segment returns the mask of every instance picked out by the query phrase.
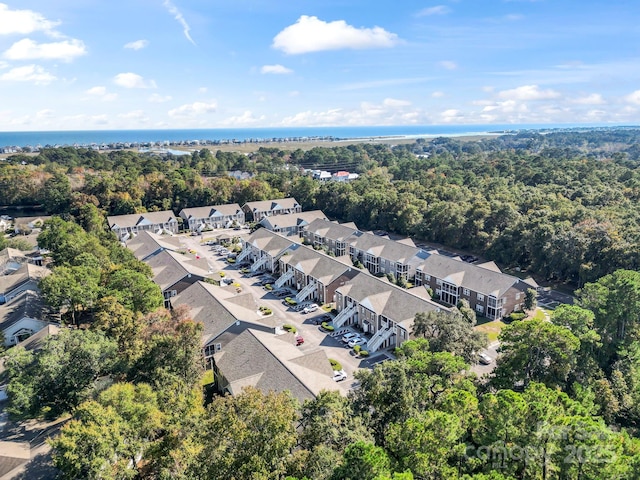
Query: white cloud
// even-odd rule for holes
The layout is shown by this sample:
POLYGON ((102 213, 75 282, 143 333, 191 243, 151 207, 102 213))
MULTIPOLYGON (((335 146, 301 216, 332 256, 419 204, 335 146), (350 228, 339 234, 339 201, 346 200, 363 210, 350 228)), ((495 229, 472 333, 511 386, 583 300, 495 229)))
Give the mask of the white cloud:
POLYGON ((443 122, 448 123, 454 122, 458 122, 464 119, 462 112, 456 109, 448 109, 442 112, 441 112, 440 116, 443 122))
POLYGON ((289 74, 294 72, 290 69, 279 64, 274 64, 276 65, 266 65, 262 66, 261 71, 262 74, 289 74))
POLYGON ((443 15, 451 13, 451 9, 447 6, 443 5, 438 5, 431 7, 425 8, 420 11, 415 15, 419 17, 438 15, 443 15))
POLYGON ((101 86, 97 86, 89 89, 84 92, 91 96, 96 97, 104 101, 113 101, 117 98, 117 94, 113 93, 109 93, 106 88, 107 87, 101 86))
POLYGON ((640 105, 640 90, 636 90, 630 94, 623 98, 628 102, 636 105, 640 105))
POLYGON ((174 6, 170 0, 164 0, 163 6, 167 9, 169 13, 173 15, 175 20, 177 20, 183 28, 183 32, 188 41, 194 45, 196 44, 190 35, 190 27, 182 14, 175 5, 174 6))
POLYGON ((21 34, 29 34, 36 31, 42 31, 54 35, 56 34, 54 28, 61 23, 48 20, 41 14, 30 10, 10 10, 7 4, 0 3, 0 35, 21 34))
POLYGON ((403 100, 395 99, 391 98, 387 98, 383 100, 383 105, 387 107, 391 107, 394 108, 410 106, 411 102, 403 100))
POLYGON ((1 75, 0 80, 18 82, 31 82, 40 85, 45 85, 50 83, 57 78, 56 77, 42 68, 41 66, 33 65, 25 65, 27 66, 16 67, 1 75))
POLYGON ((172 100, 172 96, 168 95, 164 96, 155 93, 151 95, 150 95, 148 99, 149 102, 154 103, 163 103, 172 100))
POLYGON ((54 114, 54 111, 49 109, 45 109, 38 111, 36 114, 36 118, 41 119, 46 119, 53 118, 54 114))
POLYGON ((525 18, 524 17, 524 16, 520 14, 509 14, 504 17, 506 21, 519 21, 525 18))
POLYGON ((139 50, 144 48, 148 46, 150 41, 143 39, 135 41, 131 42, 130 42, 124 45, 125 50, 126 49, 139 50))
POLYGON ((133 111, 117 115, 120 118, 131 120, 136 120, 142 122, 146 122, 150 119, 144 114, 146 113, 142 110, 135 110, 133 111))
POLYGON ((440 91, 433 91, 431 95, 432 98, 441 98, 445 96, 444 92, 440 91))
POLYGON ((208 90, 208 88, 206 87, 199 87, 198 90, 199 93, 206 93, 208 90))
POLYGON ((595 93, 588 95, 571 100, 571 102, 575 104, 586 105, 601 105, 606 103, 601 94, 595 93))
POLYGON ((289 96, 294 97, 298 97, 300 95, 300 91, 296 90, 294 90, 289 92, 289 96))
POLYGON ((168 115, 172 117, 192 117, 200 115, 214 113, 217 109, 217 102, 213 101, 209 103, 203 102, 196 102, 189 104, 185 104, 177 108, 173 109, 168 112, 168 115))
POLYGON ((323 21, 314 16, 302 15, 296 23, 285 28, 274 37, 272 47, 288 54, 298 54, 328 50, 351 49, 386 48, 396 45, 399 41, 398 36, 379 27, 367 28, 357 28, 348 24, 343 20, 328 22, 323 21))
POLYGON ((458 66, 456 62, 446 60, 448 61, 443 61, 439 62, 439 65, 443 68, 449 70, 454 70, 458 68, 458 66))
POLYGON ((538 85, 527 85, 519 87, 513 89, 500 91, 498 94, 498 98, 509 100, 524 100, 522 101, 530 100, 532 101, 554 99, 559 97, 560 93, 551 89, 541 90, 538 85))
POLYGON ((126 88, 157 88, 154 80, 147 81, 141 76, 134 73, 128 72, 117 74, 114 78, 114 83, 119 86, 126 88))
POLYGON ((410 109, 410 102, 388 98, 379 104, 367 102, 362 102, 358 108, 348 109, 336 108, 318 112, 310 111, 301 112, 284 118, 281 122, 281 126, 301 126, 370 125, 395 125, 424 124, 429 123, 429 118, 424 112, 418 109, 410 109))
POLYGON ((251 111, 245 111, 242 115, 230 117, 221 122, 221 125, 228 126, 240 126, 255 125, 265 120, 266 116, 262 115, 256 118, 251 111))
POLYGON ((57 42, 47 43, 38 43, 30 39, 26 38, 13 44, 9 49, 4 52, 3 56, 8 59, 13 60, 31 60, 35 59, 60 60, 68 62, 87 53, 85 45, 82 41, 74 39, 57 42))

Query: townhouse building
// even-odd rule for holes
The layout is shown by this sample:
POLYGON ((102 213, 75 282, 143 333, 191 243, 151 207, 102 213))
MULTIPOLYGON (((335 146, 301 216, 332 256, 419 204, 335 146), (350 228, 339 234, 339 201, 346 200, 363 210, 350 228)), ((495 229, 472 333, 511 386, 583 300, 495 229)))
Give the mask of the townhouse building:
POLYGON ((274 232, 279 233, 285 236, 294 236, 298 237, 302 235, 303 230, 311 223, 317 219, 322 219, 327 220, 327 218, 321 210, 310 211, 283 215, 269 216, 265 217, 259 222, 262 227, 274 232))
POLYGON ((411 338, 416 313, 444 310, 450 310, 438 304, 429 299, 428 295, 421 296, 410 291, 396 286, 383 279, 377 278, 365 272, 361 272, 343 285, 337 288, 335 292, 335 302, 338 313, 333 322, 336 329, 346 325, 352 325, 356 326, 366 333, 373 334, 367 343, 366 349, 371 352, 386 348, 395 348, 411 338))
POLYGON ((347 264, 304 245, 293 245, 289 250, 289 254, 278 257, 280 276, 273 285, 277 288, 288 286, 299 291, 295 298, 298 303, 308 300, 314 300, 322 304, 333 302, 336 289, 353 278, 359 271, 349 263, 347 264))
POLYGON ((280 215, 283 215, 302 212, 302 206, 293 198, 283 198, 283 199, 249 202, 246 203, 241 207, 245 214, 246 221, 260 222, 265 217, 280 215))
POLYGON ((251 264, 251 271, 256 272, 261 270, 265 270, 275 274, 279 273, 279 266, 278 261, 281 256, 287 253, 292 246, 297 245, 294 241, 263 228, 260 228, 248 236, 244 241, 243 249, 235 260, 238 263, 248 260, 251 264))
POLYGON ((235 203, 230 204, 209 206, 186 208, 182 209, 179 215, 184 221, 184 225, 186 225, 190 231, 199 233, 203 231, 222 228, 229 228, 236 225, 242 225, 245 221, 245 214, 241 207, 235 203))
POLYGON ((142 231, 136 236, 129 239, 126 243, 127 248, 131 251, 137 259, 143 262, 165 250, 177 252, 185 249, 178 237, 163 236, 149 231, 142 231))
POLYGON ((150 212, 135 214, 112 216, 107 217, 108 226, 117 236, 119 240, 126 240, 132 236, 144 231, 148 231, 159 234, 167 233, 168 234, 174 234, 178 233, 178 222, 172 210, 165 210, 167 211, 150 212))
POLYGON ((477 313, 490 319, 498 319, 515 311, 523 309, 526 289, 538 287, 532 279, 524 280, 502 273, 493 262, 477 265, 467 263, 459 259, 436 254, 431 254, 416 268, 415 285, 427 287, 433 291, 435 298, 448 305, 456 305, 460 299, 465 299, 477 313))

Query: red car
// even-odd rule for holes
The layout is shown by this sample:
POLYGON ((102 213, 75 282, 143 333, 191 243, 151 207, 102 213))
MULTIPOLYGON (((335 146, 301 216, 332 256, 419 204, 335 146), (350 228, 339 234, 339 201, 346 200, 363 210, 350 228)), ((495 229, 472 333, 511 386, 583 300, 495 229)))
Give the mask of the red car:
POLYGON ((303 344, 304 342, 304 338, 302 336, 298 335, 297 334, 295 338, 296 344, 296 346, 299 346, 303 344))

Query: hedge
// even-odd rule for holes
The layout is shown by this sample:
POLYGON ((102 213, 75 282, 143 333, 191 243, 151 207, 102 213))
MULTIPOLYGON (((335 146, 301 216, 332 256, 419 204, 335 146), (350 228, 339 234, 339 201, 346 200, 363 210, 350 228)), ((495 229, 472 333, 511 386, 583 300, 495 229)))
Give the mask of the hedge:
POLYGON ((361 357, 365 357, 369 356, 369 352, 365 350, 361 350, 360 349, 359 354, 361 357))
POLYGON ((329 357, 329 361, 334 371, 338 371, 342 370, 342 365, 337 360, 330 358, 329 357))
POLYGON ((507 317, 509 321, 517 321, 525 319, 527 316, 527 314, 523 312, 513 312, 507 317))
POLYGON ((282 327, 284 330, 294 334, 297 333, 297 330, 295 326, 288 324, 284 324, 282 327))
POLYGON ((322 328, 327 331, 334 331, 334 326, 332 325, 330 325, 325 322, 324 321, 321 325, 322 328))

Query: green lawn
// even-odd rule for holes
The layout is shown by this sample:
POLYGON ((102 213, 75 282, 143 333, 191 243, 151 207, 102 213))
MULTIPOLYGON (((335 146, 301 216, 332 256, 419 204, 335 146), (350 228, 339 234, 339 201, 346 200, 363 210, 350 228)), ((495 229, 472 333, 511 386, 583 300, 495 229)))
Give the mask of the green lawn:
POLYGON ((485 318, 479 318, 478 323, 474 328, 475 330, 486 333, 488 337, 490 343, 497 340, 498 336, 502 329, 506 324, 500 320, 496 320, 490 321, 485 318))

